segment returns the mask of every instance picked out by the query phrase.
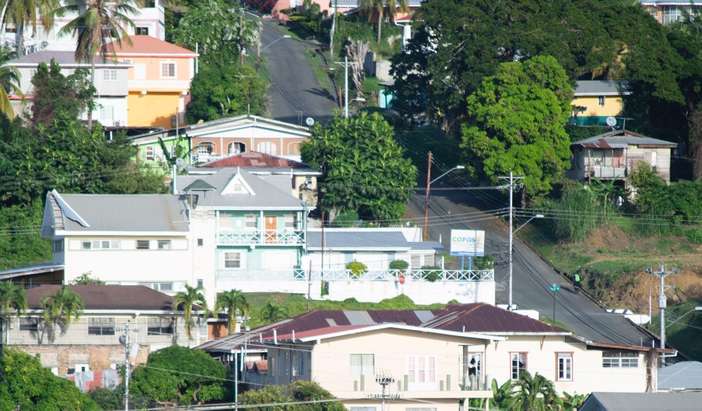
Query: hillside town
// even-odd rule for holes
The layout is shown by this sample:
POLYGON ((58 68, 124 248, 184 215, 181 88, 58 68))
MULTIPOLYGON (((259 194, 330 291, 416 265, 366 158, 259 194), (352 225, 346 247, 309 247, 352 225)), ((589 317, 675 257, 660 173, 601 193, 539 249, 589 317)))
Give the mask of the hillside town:
POLYGON ((702 402, 702 37, 702 1, 597 0, 0 0, 0 411, 51 410, 270 410, 274 411, 697 410, 702 402))

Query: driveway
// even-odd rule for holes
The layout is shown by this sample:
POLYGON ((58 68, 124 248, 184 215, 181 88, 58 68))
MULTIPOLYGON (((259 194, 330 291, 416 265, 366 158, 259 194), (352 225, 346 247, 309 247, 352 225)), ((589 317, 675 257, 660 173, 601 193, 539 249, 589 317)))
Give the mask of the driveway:
POLYGON ((262 53, 266 60, 266 64, 271 83, 269 91, 269 106, 271 115, 274 119, 302 125, 307 117, 311 117, 318 122, 326 122, 332 117, 333 111, 337 107, 332 94, 320 86, 305 56, 305 49, 310 46, 301 41, 294 39, 281 39, 283 35, 278 27, 278 23, 272 20, 264 20, 263 25, 261 43, 263 48, 262 53))
MULTIPOLYGON (((548 289, 549 285, 555 283, 561 284, 561 290, 556 295, 556 320, 578 335, 594 341, 651 346, 652 336, 636 326, 621 315, 608 313, 582 293, 575 293, 569 281, 557 272, 520 239, 515 239, 513 259, 513 299, 518 308, 538 310, 542 317, 553 317, 553 295, 548 289)), ((496 299, 498 304, 508 304, 508 231, 505 224, 487 214, 480 214, 480 209, 495 209, 508 206, 477 191, 450 192, 444 191, 432 195, 430 205, 430 231, 432 239, 442 238, 445 248, 449 248, 450 229, 477 229, 486 231, 486 254, 496 256, 495 276, 497 292, 496 299), (468 218, 463 218, 467 213, 471 213, 468 218)), ((419 217, 423 215, 423 195, 419 194, 412 197, 409 209, 413 216, 419 217)))

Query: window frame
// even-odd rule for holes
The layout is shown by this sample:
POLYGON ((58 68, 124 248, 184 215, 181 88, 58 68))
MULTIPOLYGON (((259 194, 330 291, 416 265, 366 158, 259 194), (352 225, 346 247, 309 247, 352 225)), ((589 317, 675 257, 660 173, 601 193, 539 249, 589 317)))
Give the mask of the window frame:
POLYGON ((157 249, 160 250, 169 250, 173 249, 172 244, 172 240, 168 239, 160 239, 162 240, 157 240, 157 249))
POLYGON ((223 252, 222 263, 224 269, 231 270, 239 270, 244 269, 244 251, 235 251, 229 250, 223 252), (238 266, 232 267, 227 266, 229 261, 238 261, 238 266), (228 254, 237 254, 239 259, 228 259, 228 254))
POLYGON ((117 75, 117 69, 103 69, 103 81, 110 82, 114 82, 118 80, 117 75))
POLYGON ((161 74, 160 78, 162 79, 169 80, 173 80, 177 79, 178 75, 177 68, 177 64, 175 61, 171 60, 162 60, 160 63, 160 74, 161 74), (173 75, 164 75, 164 67, 166 66, 172 66, 173 68, 173 75))
POLYGON ((149 240, 136 240, 135 243, 135 248, 138 250, 151 250, 151 241, 149 240), (146 248, 143 247, 144 242, 145 243, 147 244, 146 248))
POLYGON ((38 332, 39 322, 40 319, 37 317, 19 317, 19 330, 21 331, 38 332))
POLYGON ((606 97, 602 95, 598 96, 598 106, 600 107, 604 107, 606 103, 606 97))
POLYGON ((375 365, 376 365, 374 353, 349 353, 349 361, 351 374, 353 378, 357 378, 369 376, 372 377, 375 375, 375 365), (360 360, 359 365, 355 368, 353 358, 359 358, 360 360), (366 360, 370 359, 370 373, 367 373, 368 369, 368 365, 366 360), (355 371, 360 370, 358 373, 355 371))
POLYGON ((639 368, 639 354, 635 352, 623 351, 602 351, 602 368, 639 368))
POLYGON ((149 317, 147 320, 147 336, 162 336, 167 335, 172 336, 174 333, 174 319, 169 317, 149 317), (156 325, 156 320, 158 320, 158 325, 156 325), (164 327, 164 322, 167 324, 164 327))
POLYGON ((521 370, 528 371, 528 352, 510 352, 509 361, 510 376, 510 380, 515 381, 520 379, 521 370), (520 368, 517 362, 516 376, 515 375, 514 362, 514 355, 523 356, 523 368, 520 368))
POLYGON ((433 385, 437 384, 437 372, 436 368, 437 364, 437 357, 433 355, 409 355, 407 361, 407 367, 408 383, 418 385, 433 385))
POLYGON ((155 149, 153 146, 149 145, 145 147, 145 157, 146 161, 155 161, 156 158, 155 149))
POLYGON ((572 382, 574 379, 573 371, 574 371, 574 358, 573 352, 555 352, 556 362, 556 381, 563 381, 572 382), (566 361, 562 362, 564 366, 562 374, 561 363, 561 359, 568 360, 570 364, 566 365, 566 361), (563 374, 563 377, 560 375, 563 374))
POLYGON ((149 36, 149 31, 150 31, 148 26, 136 26, 135 29, 135 35, 140 35, 149 36), (145 32, 145 33, 143 32, 144 30, 145 32))
POLYGON ((88 335, 105 336, 114 336, 115 334, 116 326, 115 317, 88 317, 88 335), (99 332, 94 332, 97 330, 99 332))

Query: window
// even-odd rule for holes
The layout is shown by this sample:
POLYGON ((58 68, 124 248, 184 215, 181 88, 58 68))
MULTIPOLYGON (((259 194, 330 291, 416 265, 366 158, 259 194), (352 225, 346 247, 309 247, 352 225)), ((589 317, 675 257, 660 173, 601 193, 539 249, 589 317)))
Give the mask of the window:
POLYGON ((424 256, 424 266, 432 267, 435 266, 435 261, 434 256, 433 254, 429 254, 424 256))
POLYGON ((277 153, 277 146, 275 143, 271 142, 261 142, 257 144, 257 151, 263 153, 274 155, 278 154, 277 153))
POLYGON ((165 292, 169 292, 173 290, 173 283, 171 282, 158 282, 156 283, 147 283, 146 285, 155 290, 165 292))
POLYGON ((224 252, 224 267, 227 268, 237 269, 241 268, 241 252, 224 252))
POLYGON ((154 161, 155 159, 155 150, 153 146, 147 146, 145 150, 145 157, 147 161, 154 161))
POLYGON ((372 406, 351 406, 350 408, 349 406, 349 411, 376 411, 377 408, 372 406))
POLYGON ((39 320, 38 318, 24 317, 20 319, 20 330, 23 331, 29 331, 34 332, 38 331, 38 324, 39 320))
POLYGON ((147 335, 172 335, 174 328, 173 323, 173 319, 169 318, 164 318, 158 317, 154 318, 148 318, 147 325, 147 335))
POLYGON ((432 356, 410 356, 408 360, 408 382, 411 384, 431 384, 436 382, 436 374, 435 367, 436 359, 432 356))
POLYGON ((353 377, 368 376, 374 376, 374 354, 350 354, 350 362, 352 375, 353 377))
POLYGON ((147 27, 136 27, 135 32, 136 35, 144 35, 148 36, 149 34, 149 28, 147 27))
POLYGON ((527 363, 527 353, 521 352, 517 353, 510 353, 511 359, 511 379, 516 380, 520 378, 520 374, 524 371, 526 371, 527 363))
POLYGON ((603 361, 602 366, 605 368, 638 368, 638 353, 634 352, 618 351, 610 351, 608 352, 603 352, 603 361))
POLYGON ((197 279, 197 288, 202 289, 204 288, 204 280, 202 279, 197 279))
POLYGON ((213 151, 213 145, 210 143, 202 143, 197 146, 197 154, 200 155, 208 155, 212 153, 213 151))
POLYGON ((146 250, 150 249, 150 241, 148 240, 137 240, 136 243, 136 249, 141 250, 146 250))
POLYGON ((114 318, 89 318, 88 331, 88 335, 115 335, 115 322, 114 318))
POLYGON ((100 107, 100 120, 103 124, 110 125, 114 122, 114 107, 109 105, 105 105, 105 106, 100 107))
POLYGON ((556 353, 557 361, 557 381, 572 381, 573 377, 572 374, 573 362, 573 358, 572 353, 556 353))
POLYGON ((245 152, 245 144, 238 142, 233 142, 228 145, 228 154, 234 155, 236 154, 240 154, 245 152))
POLYGON ((161 78, 164 78, 171 79, 176 77, 176 64, 173 62, 162 62, 161 65, 161 78))
POLYGON ((257 227, 257 222, 256 215, 252 214, 249 214, 245 215, 245 228, 255 230, 257 227))
POLYGON ((120 240, 86 240, 81 242, 81 248, 84 250, 99 250, 116 249, 120 249, 120 240))
POLYGON ((663 24, 671 24, 676 22, 680 20, 683 16, 682 9, 677 6, 663 6, 663 24))
POLYGON ((198 238, 197 240, 197 244, 200 248, 201 247, 204 245, 204 239, 200 238, 198 238))
POLYGON ((413 269, 417 269, 421 268, 421 256, 419 255, 411 255, 410 262, 411 268, 413 269))
POLYGON ((287 230, 294 230, 295 228, 295 217, 292 215, 287 215, 283 217, 284 223, 284 228, 287 230))
POLYGON ((115 69, 104 69, 103 72, 103 80, 106 81, 116 81, 117 79, 117 70, 115 69))
POLYGON ((60 253, 64 251, 64 244, 63 240, 54 240, 52 243, 52 251, 55 253, 60 253))
POLYGON ((598 96, 598 105, 600 106, 604 106, 605 104, 605 97, 603 96, 598 96))
POLYGON ((82 241, 81 244, 81 249, 85 250, 89 250, 91 249, 92 245, 91 241, 82 241))
POLYGON ((167 250, 171 249, 171 240, 159 240, 158 239, 157 244, 158 249, 163 250, 167 250))

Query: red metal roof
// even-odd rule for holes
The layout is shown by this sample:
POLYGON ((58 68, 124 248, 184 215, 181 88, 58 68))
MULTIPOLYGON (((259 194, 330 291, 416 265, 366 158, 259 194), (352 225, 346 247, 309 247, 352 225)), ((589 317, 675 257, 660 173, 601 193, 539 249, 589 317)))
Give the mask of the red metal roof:
POLYGON ((197 53, 185 48, 176 45, 150 36, 142 35, 133 35, 121 40, 121 45, 115 42, 113 42, 107 45, 107 50, 118 55, 123 54, 138 54, 155 55, 166 54, 171 55, 175 54, 196 57, 197 53))
POLYGON ((564 330, 549 325, 545 323, 489 304, 477 303, 478 304, 450 305, 445 309, 440 311, 437 316, 423 325, 427 327, 452 331, 465 332, 510 333, 541 333, 564 332, 564 330))
POLYGON ((264 153, 253 151, 248 151, 243 153, 234 155, 220 159, 212 161, 203 165, 203 167, 217 168, 232 167, 251 167, 274 168, 308 168, 305 164, 295 161, 279 157, 264 153))
MULTIPOLYGON (((84 308, 90 310, 164 310, 168 311, 172 310, 173 298, 165 294, 145 286, 137 285, 69 285, 68 288, 78 294, 83 301, 84 308)), ((56 294, 62 286, 58 285, 43 285, 27 289, 27 301, 29 308, 40 309, 42 299, 56 294)))

